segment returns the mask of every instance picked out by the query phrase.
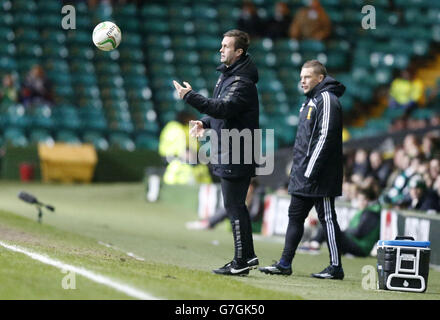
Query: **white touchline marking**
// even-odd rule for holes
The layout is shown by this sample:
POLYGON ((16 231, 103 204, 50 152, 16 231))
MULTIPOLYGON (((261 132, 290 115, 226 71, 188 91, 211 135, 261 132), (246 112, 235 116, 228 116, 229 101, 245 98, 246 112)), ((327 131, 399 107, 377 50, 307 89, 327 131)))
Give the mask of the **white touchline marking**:
POLYGON ((123 252, 127 255, 139 261, 145 261, 145 259, 139 256, 138 256, 131 252, 127 252, 122 249, 111 244, 106 243, 101 241, 98 241, 98 245, 99 244, 109 248, 123 252))
POLYGON ((159 300, 159 298, 155 297, 148 293, 122 283, 120 283, 107 277, 93 272, 86 269, 67 264, 64 263, 41 254, 39 254, 17 246, 8 244, 0 241, 0 245, 7 249, 24 254, 35 260, 39 261, 45 264, 51 265, 58 268, 70 271, 83 276, 95 282, 105 285, 123 293, 134 298, 145 300, 159 300))

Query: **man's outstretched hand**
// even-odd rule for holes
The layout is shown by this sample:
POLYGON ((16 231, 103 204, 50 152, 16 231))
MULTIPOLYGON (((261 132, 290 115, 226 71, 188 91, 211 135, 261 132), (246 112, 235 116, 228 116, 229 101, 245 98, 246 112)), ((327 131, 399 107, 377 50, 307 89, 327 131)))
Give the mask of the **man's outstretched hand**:
POLYGON ((183 98, 186 94, 187 93, 192 90, 192 89, 191 85, 187 82, 183 82, 183 84, 186 86, 184 87, 177 82, 178 81, 173 80, 173 83, 179 95, 180 99, 184 99, 183 98))
POLYGON ((203 128, 203 124, 201 121, 195 120, 197 121, 191 120, 190 123, 190 135, 197 138, 200 137, 202 137, 205 131, 205 129, 203 128))

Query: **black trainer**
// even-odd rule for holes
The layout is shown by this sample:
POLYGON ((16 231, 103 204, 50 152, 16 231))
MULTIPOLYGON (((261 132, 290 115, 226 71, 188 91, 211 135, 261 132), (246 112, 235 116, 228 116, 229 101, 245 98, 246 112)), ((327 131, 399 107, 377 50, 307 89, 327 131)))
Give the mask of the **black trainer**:
POLYGON ((278 263, 280 262, 277 262, 273 264, 273 265, 265 267, 259 268, 259 271, 267 274, 276 275, 290 275, 292 274, 292 270, 290 266, 286 268, 287 267, 283 267, 278 263))
POLYGON ((255 269, 257 268, 259 264, 259 260, 258 260, 257 256, 254 256, 254 257, 247 259, 247 265, 248 265, 250 269, 255 269))
POLYGON ((316 278, 323 279, 334 279, 343 280, 344 276, 344 272, 342 266, 333 266, 331 265, 329 266, 319 273, 317 273, 311 274, 311 276, 316 278))
POLYGON ((247 263, 241 265, 239 264, 234 260, 224 265, 223 267, 216 269, 213 270, 213 273, 217 274, 226 275, 235 275, 237 276, 248 275, 249 273, 250 268, 247 263))

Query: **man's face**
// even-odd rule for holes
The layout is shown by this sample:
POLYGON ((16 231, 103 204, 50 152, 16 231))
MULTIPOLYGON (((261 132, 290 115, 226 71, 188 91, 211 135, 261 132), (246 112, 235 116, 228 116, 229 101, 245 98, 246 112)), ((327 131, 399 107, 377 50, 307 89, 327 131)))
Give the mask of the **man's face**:
POLYGON ((300 76, 301 89, 302 87, 304 94, 306 94, 312 90, 312 89, 324 79, 324 75, 315 73, 313 68, 302 68, 300 76))
POLYGON ((220 51, 221 55, 220 61, 226 65, 227 66, 229 66, 233 64, 239 58, 243 51, 244 50, 240 49, 235 50, 235 38, 233 37, 227 37, 227 36, 223 38, 220 51))

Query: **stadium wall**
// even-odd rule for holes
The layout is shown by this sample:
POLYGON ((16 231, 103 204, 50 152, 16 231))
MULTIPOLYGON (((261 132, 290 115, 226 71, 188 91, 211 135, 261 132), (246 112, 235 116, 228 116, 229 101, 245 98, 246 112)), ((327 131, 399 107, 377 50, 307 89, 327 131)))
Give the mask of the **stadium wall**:
MULTIPOLYGON (((143 180, 146 167, 153 166, 163 166, 161 158, 157 152, 148 150, 137 150, 133 151, 115 150, 108 150, 106 151, 97 151, 98 157, 98 162, 94 174, 93 182, 139 182, 143 180)), ((20 166, 23 164, 29 164, 33 167, 34 175, 33 180, 37 181, 41 181, 40 158, 39 160, 37 145, 25 147, 18 147, 8 146, 5 148, 1 163, 1 178, 9 180, 20 180, 20 166)))

